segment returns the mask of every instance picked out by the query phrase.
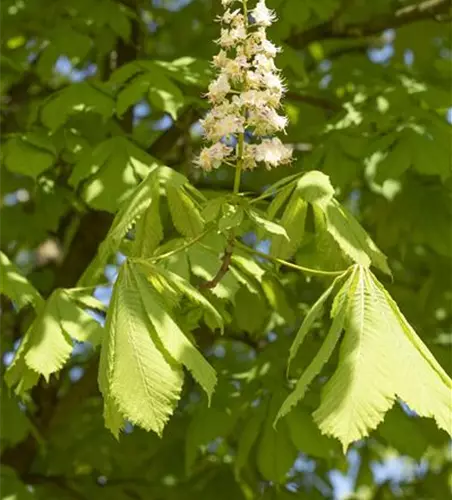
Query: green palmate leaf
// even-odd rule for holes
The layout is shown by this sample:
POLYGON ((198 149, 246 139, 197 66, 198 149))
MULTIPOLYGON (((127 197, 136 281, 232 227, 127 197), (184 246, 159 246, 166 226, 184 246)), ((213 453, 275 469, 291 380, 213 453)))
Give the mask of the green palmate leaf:
POLYGON ((225 202, 225 198, 221 196, 216 198, 211 199, 206 202, 202 210, 202 216, 206 222, 211 222, 217 220, 220 215, 223 206, 225 202))
POLYGON ((26 278, 22 275, 18 269, 8 258, 3 252, 0 252, 0 292, 10 298, 17 306, 20 309, 28 304, 32 304, 36 308, 44 303, 40 294, 26 278))
POLYGON ((42 374, 47 381, 51 374, 59 371, 69 359, 73 348, 73 339, 82 342, 89 342, 95 345, 99 343, 103 330, 97 322, 74 302, 69 293, 61 289, 54 291, 41 309, 22 340, 21 345, 12 364, 8 369, 7 383, 11 386, 18 385, 17 391, 22 393, 37 382, 37 374, 42 374))
POLYGON ((291 438, 298 450, 312 457, 327 458, 333 454, 338 443, 333 440, 321 434, 318 428, 315 424, 310 413, 300 407, 296 407, 285 417, 291 438))
POLYGON ((22 483, 15 470, 15 469, 2 465, 0 471, 0 478, 2 485, 2 492, 1 494, 2 500, 32 500, 36 498, 36 497, 27 487, 24 483, 22 483))
POLYGON ((114 105, 114 101, 111 95, 109 95, 109 89, 103 84, 96 84, 84 82, 69 85, 53 95, 44 105, 41 112, 41 117, 43 124, 52 130, 55 130, 65 123, 71 115, 79 113, 95 112, 108 119, 113 113, 114 105))
POLYGON ((8 395, 7 389, 2 385, 1 392, 1 401, 0 412, 1 418, 0 422, 1 436, 1 441, 13 445, 23 440, 29 432, 31 428, 30 422, 25 413, 20 409, 19 404, 15 397, 11 395, 8 395))
POLYGON ((297 353, 307 334, 311 328, 313 324, 320 315, 322 313, 324 304, 331 294, 334 288, 338 282, 342 277, 337 277, 334 281, 330 287, 323 293, 317 301, 312 307, 307 314, 291 346, 290 351, 288 362, 288 371, 289 371, 291 362, 295 357, 297 353))
MULTIPOLYGON (((138 72, 145 72, 137 76, 119 92, 118 97, 116 111, 118 115, 122 115, 129 107, 135 104, 143 98, 143 96, 147 96, 151 104, 158 109, 168 113, 173 119, 177 118, 178 112, 184 104, 184 97, 181 91, 170 79, 166 77, 164 71, 154 64, 147 61, 142 63, 135 63, 134 69, 138 72), (150 68, 143 67, 150 66, 150 68)), ((132 68, 129 72, 130 76, 133 76, 132 68)))
POLYGON ((217 438, 227 435, 235 421, 235 414, 213 407, 207 407, 203 404, 193 416, 188 427, 185 441, 186 469, 187 473, 191 473, 200 447, 207 444, 217 438))
POLYGON ((165 349, 174 360, 188 368, 196 380, 202 387, 205 391, 210 401, 212 395, 217 381, 215 370, 211 366, 185 335, 167 311, 157 292, 146 279, 139 269, 131 265, 130 269, 138 288, 147 315, 154 328, 156 333, 165 349))
POLYGON ((247 286, 242 286, 236 296, 236 304, 234 310, 234 315, 238 328, 243 331, 252 334, 262 334, 264 323, 268 317, 268 304, 263 294, 255 291, 251 291, 247 286))
POLYGON ((169 208, 174 225, 180 234, 189 237, 194 237, 200 234, 203 230, 204 226, 204 222, 200 213, 195 203, 192 199, 186 192, 171 185, 168 185, 167 190, 167 196, 169 208))
POLYGON ((369 292, 375 301, 381 301, 386 300, 386 305, 390 307, 390 312, 382 307, 382 315, 390 321, 391 313, 395 324, 392 328, 396 331, 395 342, 398 372, 395 387, 396 394, 416 412, 420 417, 433 417, 439 427, 452 435, 452 422, 450 417, 452 413, 452 400, 450 396, 452 389, 452 382, 450 378, 415 332, 402 314, 397 305, 384 288, 373 275, 370 275, 369 292))
POLYGON ((223 318, 210 302, 195 288, 185 279, 177 274, 159 267, 154 267, 155 271, 159 273, 179 290, 183 294, 199 306, 204 309, 207 314, 210 314, 218 328, 220 328, 222 334, 224 329, 223 318))
POLYGON ((263 423, 265 419, 267 406, 261 403, 253 412, 249 419, 246 421, 240 434, 235 462, 235 469, 237 476, 246 465, 252 450, 257 441, 260 434, 263 423))
POLYGON ((322 432, 337 437, 346 449, 350 443, 365 436, 382 421, 386 412, 398 397, 404 401, 421 416, 433 417, 441 428, 452 434, 450 419, 452 404, 450 396, 452 384, 448 377, 408 324, 382 286, 368 270, 360 267, 355 271, 346 311, 345 334, 341 347, 338 368, 325 387, 320 406, 313 415, 322 432))
POLYGON ((344 327, 348 296, 353 291, 356 284, 356 269, 342 287, 335 298, 332 309, 332 315, 333 321, 330 329, 319 351, 299 379, 292 393, 286 398, 278 412, 274 425, 292 409, 304 396, 310 384, 320 372, 329 359, 339 339, 344 327))
POLYGON ((297 184, 297 192, 307 202, 321 206, 325 206, 333 199, 334 193, 334 189, 328 176, 321 172, 317 171, 311 171, 301 177, 297 184))
POLYGON ((168 354, 163 347, 152 326, 145 308, 135 273, 131 270, 129 264, 125 263, 121 269, 114 288, 106 323, 106 334, 103 339, 99 369, 99 386, 104 398, 104 416, 108 427, 116 434, 120 431, 123 419, 127 419, 133 423, 161 435, 168 419, 175 409, 183 385, 183 374, 181 368, 168 354))
POLYGON ((248 210, 247 214, 249 217, 257 226, 262 228, 268 233, 279 236, 286 239, 287 242, 289 239, 286 229, 282 226, 266 219, 258 214, 257 212, 252 210, 248 210))
POLYGON ((128 108, 137 103, 142 99, 146 92, 149 88, 149 77, 146 75, 140 75, 135 78, 122 89, 119 93, 117 97, 116 112, 118 116, 122 116, 128 108))
POLYGON ((151 76, 149 90, 149 100, 155 107, 168 113, 173 119, 177 119, 178 111, 184 106, 184 97, 180 89, 169 79, 162 74, 156 74, 154 71, 151 76))
POLYGON ((244 215, 244 211, 242 207, 233 205, 227 203, 222 206, 223 214, 220 219, 218 225, 219 231, 226 232, 233 228, 240 226, 243 220, 244 215))
POLYGON ((267 214, 269 219, 273 220, 278 213, 282 207, 287 201, 295 188, 295 184, 291 183, 280 190, 276 195, 272 201, 269 205, 267 210, 267 214))
POLYGON ((71 185, 76 186, 83 181, 83 196, 86 202, 94 208, 112 212, 116 212, 118 206, 128 198, 141 179, 145 177, 155 167, 156 163, 152 157, 124 137, 118 136, 106 140, 100 144, 92 151, 87 152, 75 166, 69 181, 71 185))
POLYGON ((232 261, 237 267, 241 269, 250 276, 254 277, 260 283, 263 277, 266 272, 266 269, 262 267, 249 253, 241 251, 240 248, 236 248, 232 257, 232 261))
POLYGON ((146 258, 151 256, 163 238, 163 228, 160 216, 160 201, 159 184, 157 180, 152 183, 150 195, 150 204, 143 215, 136 224, 135 238, 132 250, 132 256, 146 258))
POLYGON ((35 178, 53 165, 56 159, 56 150, 50 138, 42 132, 31 132, 21 137, 12 137, 6 144, 3 151, 5 164, 8 169, 12 172, 29 176, 35 178))
POLYGON ((429 445, 429 441, 428 436, 424 433, 422 428, 419 424, 419 419, 409 417, 404 412, 399 405, 394 405, 394 407, 387 413, 383 422, 378 427, 377 431, 379 436, 390 446, 394 448, 400 453, 405 455, 409 455, 418 460, 420 460, 426 451, 429 445))
POLYGON ((292 466, 297 456, 298 452, 291 438, 287 424, 284 420, 276 431, 272 424, 277 407, 279 403, 278 398, 273 397, 270 404, 269 413, 263 427, 262 436, 258 448, 257 465, 260 473, 266 480, 281 484, 286 481, 286 475, 292 466))
POLYGON ((377 247, 370 237, 351 214, 335 200, 331 199, 327 204, 322 206, 324 210, 327 221, 327 230, 337 242, 344 253, 348 255, 353 261, 368 268, 371 263, 390 276, 391 272, 387 264, 387 258, 377 247))
POLYGON ((301 242, 304 236, 306 215, 308 206, 306 202, 298 196, 296 189, 285 209, 281 218, 280 223, 286 231, 289 241, 283 236, 274 236, 272 239, 270 252, 272 256, 284 259, 288 259, 295 253, 301 242))
POLYGON ((151 204, 153 197, 157 195, 159 187, 159 179, 164 176, 166 167, 160 167, 155 163, 150 169, 150 171, 146 178, 138 185, 127 199, 120 207, 115 217, 106 237, 99 248, 95 258, 88 267, 79 281, 79 286, 88 286, 93 284, 98 276, 103 270, 111 254, 119 249, 122 240, 126 234, 132 227, 135 222, 140 218, 151 204))

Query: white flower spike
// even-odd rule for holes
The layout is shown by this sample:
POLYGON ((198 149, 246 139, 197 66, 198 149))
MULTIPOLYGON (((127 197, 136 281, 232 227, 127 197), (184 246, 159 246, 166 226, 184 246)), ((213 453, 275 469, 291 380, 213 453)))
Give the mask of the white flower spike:
POLYGON ((285 145, 277 138, 268 138, 274 133, 284 131, 287 125, 287 118, 277 112, 280 107, 285 88, 274 60, 280 49, 267 39, 266 29, 276 20, 275 13, 266 7, 265 0, 255 0, 254 8, 248 11, 248 5, 253 0, 221 0, 225 10, 219 20, 222 25, 220 38, 217 42, 221 49, 213 59, 213 65, 219 72, 217 77, 209 86, 207 96, 213 107, 201 122, 207 140, 212 146, 203 148, 195 163, 207 172, 219 167, 224 163, 233 164, 240 161, 242 169, 253 169, 261 162, 268 168, 291 162, 292 149, 285 145), (235 138, 231 144, 238 144, 234 147, 223 145, 222 138, 235 138), (249 142, 245 142, 245 131, 247 138, 249 142))

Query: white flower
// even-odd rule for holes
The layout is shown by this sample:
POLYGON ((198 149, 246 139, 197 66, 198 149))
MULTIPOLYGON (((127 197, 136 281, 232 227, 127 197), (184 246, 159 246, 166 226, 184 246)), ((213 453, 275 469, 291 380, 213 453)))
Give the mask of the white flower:
POLYGON ((205 130, 205 135, 210 141, 215 142, 224 137, 244 132, 244 124, 245 120, 243 116, 232 115, 228 115, 215 119, 210 122, 205 120, 201 122, 205 130))
POLYGON ((255 8, 251 13, 254 20, 257 25, 267 27, 271 25, 276 19, 274 12, 266 7, 265 0, 259 0, 255 8))
MULTIPOLYGON (((250 107, 259 107, 266 106, 268 102, 268 96, 265 91, 249 90, 241 93, 238 98, 241 104, 250 107)), ((238 96, 233 96, 236 97, 238 96)))
POLYGON ((281 103, 280 102, 283 94, 282 90, 275 89, 273 88, 274 89, 269 89, 265 90, 266 98, 268 105, 274 108, 278 108, 279 107, 281 103))
POLYGON ((238 81, 244 78, 246 68, 250 65, 249 64, 245 56, 239 56, 234 59, 228 59, 225 64, 224 69, 224 74, 229 78, 234 81, 238 81))
POLYGON ((274 58, 281 49, 273 44, 272 42, 266 39, 264 39, 261 43, 261 47, 263 52, 267 55, 274 58))
POLYGON ((290 163, 292 156, 292 147, 285 145, 277 138, 273 138, 271 139, 264 139, 260 144, 255 147, 255 157, 256 161, 265 163, 267 167, 275 167, 281 164, 285 164, 290 163))
POLYGON ((272 107, 267 106, 249 110, 248 123, 255 128, 253 129, 257 135, 265 135, 274 133, 285 129, 287 125, 287 119, 285 116, 279 115, 272 107))
POLYGON ((276 70, 276 66, 275 66, 273 58, 270 58, 263 54, 257 54, 254 59, 254 63, 256 67, 259 72, 264 73, 274 71, 276 70))
POLYGON ((282 93, 285 91, 285 87, 282 82, 280 77, 276 74, 269 72, 268 72, 261 75, 261 82, 263 86, 277 92, 282 93))
POLYGON ((228 78, 225 74, 220 74, 220 76, 209 85, 209 89, 208 96, 210 101, 215 103, 221 101, 231 90, 228 78))
POLYGON ((243 156, 243 163, 242 168, 245 170, 250 170, 254 169, 257 165, 256 164, 256 146, 254 145, 249 144, 245 143, 244 145, 243 156))
POLYGON ((220 50, 218 54, 213 57, 213 65, 217 67, 217 68, 221 68, 225 67, 226 64, 229 59, 228 59, 226 51, 222 50, 220 50))
POLYGON ((220 20, 226 24, 228 24, 243 23, 244 21, 243 15, 241 13, 240 9, 235 9, 237 10, 233 11, 229 10, 226 10, 220 20))
MULTIPOLYGON (((255 7, 251 12, 251 20, 249 25, 242 8, 230 7, 239 0, 221 0, 225 10, 220 20, 223 24, 218 42, 221 48, 218 54, 213 59, 213 65, 220 71, 217 77, 209 86, 208 97, 213 106, 201 122, 206 140, 214 145, 203 148, 195 163, 207 171, 220 166, 228 158, 239 160, 235 156, 239 151, 218 142, 223 138, 232 136, 236 139, 247 130, 252 131, 255 138, 266 136, 285 130, 288 120, 277 112, 285 89, 273 60, 280 49, 267 39, 266 29, 276 18, 274 12, 266 7, 265 0, 256 0, 255 7)), ((260 144, 244 144, 241 160, 244 169, 254 169, 258 162, 263 162, 268 168, 290 162, 292 151, 290 147, 283 145, 278 138, 264 138, 260 144)))
POLYGON ((228 49, 232 48, 238 43, 243 42, 246 38, 247 34, 246 29, 244 23, 240 24, 237 24, 234 28, 229 30, 227 29, 222 29, 220 38, 218 42, 222 48, 228 49))
POLYGON ((206 171, 210 171, 214 168, 220 167, 224 159, 228 157, 232 153, 233 149, 219 142, 208 148, 203 148, 199 156, 194 163, 206 171))
POLYGON ((262 78, 259 74, 253 71, 247 71, 245 77, 247 87, 253 89, 259 89, 261 85, 262 78))

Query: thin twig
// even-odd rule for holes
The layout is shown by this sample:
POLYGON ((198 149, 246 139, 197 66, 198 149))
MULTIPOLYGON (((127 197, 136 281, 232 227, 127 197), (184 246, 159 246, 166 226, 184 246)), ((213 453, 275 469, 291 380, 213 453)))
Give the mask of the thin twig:
POLYGON ((225 275, 229 269, 231 262, 233 251, 235 240, 234 242, 235 237, 232 234, 233 238, 228 239, 228 244, 225 250, 224 254, 222 258, 222 264, 220 268, 215 276, 212 280, 202 283, 199 287, 201 289, 211 289, 215 288, 225 275))

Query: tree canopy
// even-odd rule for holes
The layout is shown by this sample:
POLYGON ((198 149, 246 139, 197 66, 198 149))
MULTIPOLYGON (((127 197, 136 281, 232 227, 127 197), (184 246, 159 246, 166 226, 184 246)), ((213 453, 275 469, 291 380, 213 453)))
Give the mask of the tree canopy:
POLYGON ((131 499, 145 500, 338 498, 344 493, 357 500, 444 499, 450 495, 452 415, 452 234, 451 164, 452 76, 451 6, 448 0, 219 0, 34 0, 4 0, 1 5, 1 240, 0 265, 2 378, 1 397, 1 498, 6 500, 131 499))

